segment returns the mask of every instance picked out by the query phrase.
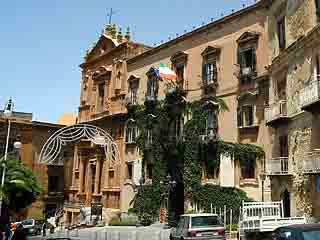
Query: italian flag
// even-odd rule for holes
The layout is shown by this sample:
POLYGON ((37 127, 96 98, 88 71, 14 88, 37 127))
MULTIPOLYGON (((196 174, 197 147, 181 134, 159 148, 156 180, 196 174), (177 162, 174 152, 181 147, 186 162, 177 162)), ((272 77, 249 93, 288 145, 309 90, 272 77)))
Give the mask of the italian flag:
POLYGON ((160 64, 159 69, 159 75, 164 81, 164 79, 167 80, 176 80, 177 78, 176 73, 170 69, 167 65, 163 64, 160 64))

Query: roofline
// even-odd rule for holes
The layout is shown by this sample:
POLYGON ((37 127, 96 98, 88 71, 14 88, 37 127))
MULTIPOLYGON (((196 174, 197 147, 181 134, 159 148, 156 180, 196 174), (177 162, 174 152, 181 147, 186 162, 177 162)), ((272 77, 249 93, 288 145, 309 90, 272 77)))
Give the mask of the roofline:
POLYGON ((119 45, 106 52, 99 56, 89 61, 84 62, 79 65, 80 68, 83 68, 90 64, 100 61, 101 59, 102 58, 120 49, 121 47, 131 45, 129 44, 141 46, 143 47, 152 49, 152 47, 146 45, 141 43, 138 43, 130 41, 126 41, 119 44, 119 45))
POLYGON ((38 126, 49 127, 62 128, 67 126, 65 125, 59 124, 46 122, 38 121, 32 121, 32 126, 38 126))
POLYGON ((185 40, 186 39, 198 33, 200 33, 219 24, 229 21, 235 18, 257 9, 266 7, 266 1, 264 0, 259 0, 258 2, 252 5, 238 11, 232 14, 226 16, 213 22, 207 24, 190 32, 184 34, 172 40, 162 44, 154 48, 139 55, 133 57, 127 60, 127 63, 129 64, 139 59, 153 54, 160 51, 161 49, 166 48, 172 45, 185 40))

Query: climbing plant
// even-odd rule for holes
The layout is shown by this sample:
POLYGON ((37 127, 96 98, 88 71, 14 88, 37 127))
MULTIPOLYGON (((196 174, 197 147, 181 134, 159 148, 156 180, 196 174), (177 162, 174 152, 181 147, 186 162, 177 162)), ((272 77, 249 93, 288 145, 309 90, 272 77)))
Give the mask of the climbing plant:
POLYGON ((228 203, 231 206, 239 206, 242 200, 247 200, 246 194, 238 189, 201 184, 202 172, 202 168, 204 164, 211 169, 217 169, 220 165, 220 156, 223 155, 231 156, 233 160, 237 160, 242 164, 248 164, 255 165, 256 159, 264 157, 264 152, 261 147, 249 144, 244 144, 225 142, 219 137, 205 142, 199 141, 199 136, 206 134, 207 122, 207 113, 204 107, 208 102, 212 102, 218 105, 215 114, 225 111, 228 111, 228 107, 222 99, 215 97, 192 102, 190 103, 186 102, 186 92, 181 89, 177 88, 167 92, 165 100, 146 101, 143 105, 128 106, 128 117, 136 121, 139 131, 139 135, 136 141, 142 155, 143 163, 148 159, 152 159, 152 184, 139 189, 134 201, 134 209, 139 215, 157 216, 161 205, 167 196, 167 189, 161 184, 168 172, 179 172, 176 176, 178 182, 181 181, 183 185, 183 197, 192 201, 198 201, 203 205, 204 209, 208 210, 208 204, 212 203, 219 205, 228 203), (172 127, 175 121, 182 116, 190 116, 189 120, 185 123, 183 133, 183 138, 177 138, 172 135, 172 127), (150 142, 150 131, 152 134, 152 142, 150 142))

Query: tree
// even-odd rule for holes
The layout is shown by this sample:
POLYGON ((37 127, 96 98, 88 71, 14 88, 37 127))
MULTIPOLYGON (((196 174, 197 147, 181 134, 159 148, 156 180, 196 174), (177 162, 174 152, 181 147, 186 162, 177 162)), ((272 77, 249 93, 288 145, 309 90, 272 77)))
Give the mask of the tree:
POLYGON ((0 193, 3 198, 3 207, 2 211, 6 211, 6 214, 13 215, 19 212, 33 203, 41 195, 42 191, 41 187, 32 171, 21 163, 17 161, 13 155, 9 154, 6 161, 7 162, 1 161, 0 175, 2 178, 3 168, 3 164, 7 165, 6 166, 6 170, 4 186, 0 189, 0 193))

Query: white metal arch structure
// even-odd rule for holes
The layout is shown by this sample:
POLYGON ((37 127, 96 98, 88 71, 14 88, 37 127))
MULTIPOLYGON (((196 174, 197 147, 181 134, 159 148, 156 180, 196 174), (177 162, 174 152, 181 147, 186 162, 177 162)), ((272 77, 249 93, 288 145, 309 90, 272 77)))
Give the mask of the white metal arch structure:
POLYGON ((65 127, 59 130, 52 135, 47 141, 42 148, 39 158, 39 162, 45 164, 56 164, 60 153, 63 146, 70 142, 74 142, 83 138, 85 138, 89 140, 93 143, 104 148, 106 158, 110 163, 110 167, 113 167, 120 156, 117 146, 112 137, 104 130, 98 127, 92 125, 84 124, 77 124, 65 127))

